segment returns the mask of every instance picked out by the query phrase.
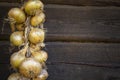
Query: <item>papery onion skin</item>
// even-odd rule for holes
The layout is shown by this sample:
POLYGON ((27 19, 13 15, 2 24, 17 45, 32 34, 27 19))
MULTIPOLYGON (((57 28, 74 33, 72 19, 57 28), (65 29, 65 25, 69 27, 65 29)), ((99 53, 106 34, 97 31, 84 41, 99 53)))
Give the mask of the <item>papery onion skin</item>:
POLYGON ((45 14, 43 12, 39 14, 34 16, 34 17, 31 18, 31 25, 34 27, 41 25, 45 20, 45 14))
POLYGON ((43 51, 34 52, 32 53, 33 57, 33 58, 37 60, 41 63, 45 62, 48 58, 48 56, 47 52, 46 52, 42 50, 43 51))
POLYGON ((43 10, 44 5, 43 4, 41 1, 37 0, 29 0, 29 1, 25 3, 24 7, 25 11, 28 15, 34 15, 38 12, 36 11, 43 10))
POLYGON ((37 28, 33 28, 30 32, 28 38, 30 42, 34 44, 41 43, 43 42, 45 37, 45 34, 44 30, 37 28))
POLYGON ((25 14, 21 9, 17 8, 13 8, 8 12, 8 16, 11 22, 16 23, 14 22, 18 23, 22 23, 25 22, 26 18, 25 14), (12 19, 13 19, 13 20, 12 21, 12 19))
POLYGON ((21 31, 15 31, 17 32, 13 32, 10 36, 10 42, 15 46, 19 46, 23 44, 24 42, 23 36, 23 32, 21 31))
POLYGON ((38 76, 41 72, 42 68, 42 66, 39 62, 32 58, 27 58, 27 59, 23 61, 21 65, 19 67, 19 72, 24 76, 30 78, 34 78, 38 76))

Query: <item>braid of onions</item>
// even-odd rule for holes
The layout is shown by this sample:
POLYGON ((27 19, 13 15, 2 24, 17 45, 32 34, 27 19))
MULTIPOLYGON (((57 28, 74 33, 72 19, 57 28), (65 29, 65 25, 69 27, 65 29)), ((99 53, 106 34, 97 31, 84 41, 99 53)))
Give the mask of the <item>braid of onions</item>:
POLYGON ((16 72, 13 72, 10 76, 9 74, 8 80, 46 80, 48 77, 48 73, 45 66, 46 66, 45 63, 47 61, 48 57, 48 55, 46 51, 42 50, 43 47, 45 47, 44 43, 45 35, 45 31, 43 27, 44 21, 45 23, 44 5, 40 0, 28 0, 19 8, 20 7, 11 8, 8 13, 8 18, 10 23, 11 31, 12 32, 10 36, 10 44, 13 46, 18 48, 21 47, 21 49, 16 52, 13 52, 13 53, 10 58, 10 62, 11 66, 16 72))

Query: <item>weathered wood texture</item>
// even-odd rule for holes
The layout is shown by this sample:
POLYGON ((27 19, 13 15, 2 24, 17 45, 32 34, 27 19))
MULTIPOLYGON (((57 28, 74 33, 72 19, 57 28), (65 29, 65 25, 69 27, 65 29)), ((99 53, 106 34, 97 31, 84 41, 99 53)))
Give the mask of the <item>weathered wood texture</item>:
MULTIPOLYGON (((120 51, 120 44, 115 43, 117 44, 108 43, 110 44, 100 43, 77 43, 73 42, 75 43, 55 42, 48 42, 46 43, 46 47, 45 49, 48 53, 49 55, 48 64, 54 64, 59 63, 72 64, 81 65, 79 64, 88 65, 94 66, 107 67, 116 68, 120 68, 120 53, 119 55, 120 51)), ((0 42, 0 50, 1 48, 0 53, 1 53, 0 56, 0 63, 2 64, 9 63, 9 58, 11 54, 10 55, 9 49, 10 45, 9 47, 9 42, 0 42)))
MULTIPOLYGON (((49 29, 48 30, 46 40, 49 41, 97 41, 116 42, 120 42, 120 30, 119 32, 120 26, 120 8, 118 7, 78 7, 68 6, 50 5, 46 5, 45 12, 47 17, 46 18, 45 28, 49 29)), ((0 6, 1 9, 3 9, 0 13, 1 22, 0 20, 1 27, 2 25, 3 19, 5 15, 5 13, 7 17, 7 13, 10 8, 14 6, 0 6)), ((2 35, 0 33, 0 39, 9 39, 10 29, 9 30, 9 26, 6 22, 4 29, 5 28, 2 35)), ((0 31, 1 33, 1 28, 0 31)))
MULTIPOLYGON (((53 65, 47 65, 48 67, 49 76, 47 80, 75 80, 73 79, 78 80, 120 80, 120 75, 119 77, 120 72, 120 69, 114 69, 99 67, 93 67, 84 65, 80 65, 64 64, 55 64, 53 65)), ((10 66, 7 64, 0 64, 0 80, 7 80, 7 78, 10 74, 11 73, 10 66)))
MULTIPOLYGON (((50 76, 47 80, 119 80, 120 78, 119 73, 120 75, 120 43, 119 45, 120 39, 120 30, 119 32, 120 26, 120 17, 119 19, 120 8, 118 7, 82 7, 53 5, 46 5, 45 10, 45 12, 47 17, 46 21, 45 26, 48 30, 46 40, 46 46, 45 50, 48 52, 49 56, 47 63, 50 76), (109 43, 85 43, 85 41, 88 42, 111 42, 109 43), (80 42, 84 41, 84 43, 80 42)), ((1 75, 0 80, 7 80, 7 76, 11 73, 9 62, 10 57, 9 46, 10 43, 7 41, 0 41, 0 77, 1 75)), ((0 13, 0 21, 1 27, 3 23, 3 18, 6 16, 8 11, 11 7, 18 6, 16 3, 15 5, 12 3, 6 3, 10 5, 6 5, 4 4, 0 5, 0 8, 3 9, 0 13)), ((5 23, 4 31, 2 33, 2 26, 0 29, 1 34, 0 35, 0 40, 8 40, 9 38, 10 32, 8 23, 5 23)), ((109 0, 103 0, 107 2, 109 0)), ((70 0, 72 4, 72 0, 70 0)))
MULTIPOLYGON (((42 3, 49 4, 58 4, 71 5, 85 6, 120 6, 120 0, 41 0, 44 2, 42 3)), ((26 1, 24 0, 0 0, 0 2, 9 2, 10 3, 15 2, 19 2, 20 3, 22 1, 26 1)))

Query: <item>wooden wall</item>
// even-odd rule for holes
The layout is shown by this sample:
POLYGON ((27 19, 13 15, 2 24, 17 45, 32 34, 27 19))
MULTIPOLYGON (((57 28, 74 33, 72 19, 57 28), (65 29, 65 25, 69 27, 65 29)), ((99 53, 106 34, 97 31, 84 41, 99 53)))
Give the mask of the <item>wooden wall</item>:
MULTIPOLYGON (((120 80, 120 6, 120 1, 118 0, 44 0, 42 1, 46 4, 45 7, 46 18, 45 27, 48 31, 46 37, 46 41, 45 39, 46 46, 45 50, 49 53, 49 58, 47 62, 48 70, 48 71, 50 75, 48 79, 46 80, 120 80)), ((10 44, 9 41, 10 29, 9 24, 5 21, 3 20, 7 17, 7 13, 11 7, 18 7, 20 3, 20 0, 0 0, 0 9, 1 7, 0 16, 0 26, 1 24, 0 31, 0 80, 7 80, 8 75, 12 72, 11 71, 9 63, 9 59, 11 54, 9 51, 10 44), (4 25, 4 29, 3 31, 3 27, 4 25)))

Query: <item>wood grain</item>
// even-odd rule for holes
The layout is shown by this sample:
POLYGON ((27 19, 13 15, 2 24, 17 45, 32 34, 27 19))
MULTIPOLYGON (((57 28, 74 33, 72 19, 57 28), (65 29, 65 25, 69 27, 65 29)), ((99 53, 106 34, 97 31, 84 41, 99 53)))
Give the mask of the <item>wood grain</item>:
MULTIPOLYGON (((102 67, 116 68, 120 68, 120 63, 119 65, 120 57, 120 44, 114 43, 115 44, 111 43, 107 44, 101 43, 77 43, 73 42, 75 43, 59 42, 47 42, 46 44, 46 48, 43 50, 46 50, 48 53, 49 57, 47 63, 48 64, 55 64, 60 63, 80 65, 86 65, 102 67)), ((1 48, 0 53, 1 53, 0 56, 0 63, 2 64, 9 63, 9 59, 11 54, 8 49, 9 49, 9 42, 0 42, 0 50, 1 48)))
MULTIPOLYGON (((46 5, 45 11, 46 17, 47 15, 46 19, 45 28, 47 28, 48 32, 47 33, 46 41, 78 41, 76 42, 82 41, 86 41, 91 42, 89 41, 98 42, 105 42, 103 41, 110 42, 120 42, 120 30, 119 32, 120 26, 119 28, 120 24, 120 8, 118 7, 77 7, 69 6, 51 5, 46 5)), ((10 31, 9 24, 7 23, 6 22, 3 33, 1 34, 0 35, 0 39, 9 39, 10 31)), ((1 18, 0 24, 3 25, 3 20, 4 16, 7 16, 7 13, 10 8, 14 6, 7 6, 3 5, 5 6, 0 6, 2 8, 4 8, 4 10, 0 11, 0 20, 1 18)))
MULTIPOLYGON (((108 68, 94 67, 82 65, 78 65, 66 64, 59 64, 55 65, 46 65, 48 66, 48 70, 49 76, 47 80, 75 80, 73 79, 78 80, 119 80, 120 78, 119 73, 120 75, 120 69, 112 69, 108 68)), ((0 76, 3 76, 1 77, 0 78, 0 80, 7 80, 7 78, 10 74, 12 72, 9 65, 7 64, 0 64, 0 76)))
MULTIPOLYGON (((120 1, 118 0, 41 0, 44 2, 42 3, 49 4, 58 4, 71 5, 84 6, 120 6, 120 1)), ((8 3, 19 2, 20 4, 21 1, 25 1, 23 0, 0 0, 0 2, 10 2, 8 3)))

